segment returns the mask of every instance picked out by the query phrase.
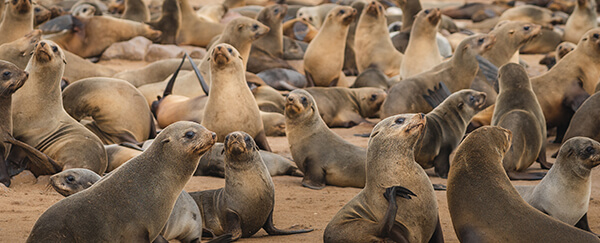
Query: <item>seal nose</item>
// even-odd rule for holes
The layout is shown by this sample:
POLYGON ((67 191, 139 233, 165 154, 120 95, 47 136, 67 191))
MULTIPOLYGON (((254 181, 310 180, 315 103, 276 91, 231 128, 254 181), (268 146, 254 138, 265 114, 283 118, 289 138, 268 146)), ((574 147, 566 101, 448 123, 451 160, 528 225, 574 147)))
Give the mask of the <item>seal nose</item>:
POLYGON ((218 51, 221 51, 222 47, 221 46, 217 46, 219 47, 216 47, 218 51))
POLYGON ((44 42, 40 42, 40 44, 43 48, 44 47, 46 43, 44 42))
POLYGON ((216 139, 216 135, 217 137, 216 133, 212 132, 211 135, 213 140, 216 139))
POLYGON ((287 99, 290 103, 291 102, 295 100, 294 99, 292 96, 288 96, 287 99))

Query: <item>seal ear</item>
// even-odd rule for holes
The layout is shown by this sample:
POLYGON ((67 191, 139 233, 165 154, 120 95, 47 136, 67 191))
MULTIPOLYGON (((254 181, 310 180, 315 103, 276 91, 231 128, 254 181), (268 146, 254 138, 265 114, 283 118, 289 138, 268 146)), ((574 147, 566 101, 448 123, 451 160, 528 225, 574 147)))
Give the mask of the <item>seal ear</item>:
POLYGON ((515 33, 515 30, 513 29, 509 31, 510 36, 511 35, 515 33))
POLYGON ((239 32, 240 31, 243 29, 244 25, 245 24, 239 24, 237 27, 239 32))
POLYGON ((166 143, 170 142, 170 138, 166 138, 162 140, 161 143, 165 144, 166 143))
POLYGON ((465 103, 462 102, 458 103, 457 107, 460 109, 462 109, 464 105, 464 104, 465 103))

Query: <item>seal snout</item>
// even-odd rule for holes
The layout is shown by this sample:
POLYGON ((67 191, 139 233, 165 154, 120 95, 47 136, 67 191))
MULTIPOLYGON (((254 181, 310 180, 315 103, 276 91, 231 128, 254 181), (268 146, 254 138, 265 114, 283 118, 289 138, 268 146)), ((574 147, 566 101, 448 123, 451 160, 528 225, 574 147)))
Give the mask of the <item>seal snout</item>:
POLYGON ((233 51, 232 47, 226 47, 223 45, 218 45, 220 46, 216 46, 213 52, 213 60, 215 64, 221 65, 229 63, 230 59, 230 55, 233 51))
POLYGON ((252 139, 248 134, 240 132, 233 132, 229 134, 228 134, 225 139, 225 149, 228 153, 236 155, 239 154, 247 152, 249 146, 254 146, 251 144, 252 139))

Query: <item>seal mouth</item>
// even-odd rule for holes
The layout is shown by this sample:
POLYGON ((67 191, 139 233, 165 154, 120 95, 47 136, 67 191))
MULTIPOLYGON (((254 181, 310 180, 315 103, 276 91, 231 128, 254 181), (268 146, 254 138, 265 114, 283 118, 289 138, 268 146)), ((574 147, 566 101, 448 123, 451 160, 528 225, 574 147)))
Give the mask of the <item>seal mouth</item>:
POLYGON ((371 1, 371 2, 368 7, 366 11, 366 13, 372 16, 377 16, 379 15, 378 6, 376 1, 371 1))
POLYGON ((348 15, 342 18, 344 19, 342 21, 344 25, 348 25, 353 21, 355 17, 357 12, 356 9, 351 9, 353 10, 346 14, 348 15))
POLYGON ((434 24, 432 25, 437 25, 439 22, 441 18, 441 12, 439 8, 429 9, 430 12, 427 15, 427 17, 430 23, 434 24))
POLYGON ((213 54, 213 60, 215 64, 221 65, 226 64, 230 62, 230 58, 226 51, 224 47, 220 46, 218 46, 214 49, 213 54))
POLYGON ((285 108, 286 114, 293 115, 297 114, 301 112, 301 108, 292 101, 288 101, 285 106, 285 108))
POLYGON ((247 151, 247 147, 246 149, 247 144, 245 140, 246 138, 247 137, 243 134, 238 133, 240 132, 236 132, 229 134, 225 139, 225 148, 229 154, 237 155, 248 152, 247 151))
POLYGON ((31 9, 31 2, 30 4, 29 0, 24 0, 22 1, 16 5, 15 4, 15 9, 16 9, 18 14, 27 14, 31 9))
POLYGON ((198 144, 198 145, 193 147, 192 150, 195 153, 200 155, 204 153, 210 149, 216 142, 216 134, 213 132, 209 132, 210 136, 210 138, 208 142, 198 144))
POLYGON ((42 63, 49 62, 52 60, 52 56, 46 48, 43 46, 36 48, 35 56, 37 61, 42 63))

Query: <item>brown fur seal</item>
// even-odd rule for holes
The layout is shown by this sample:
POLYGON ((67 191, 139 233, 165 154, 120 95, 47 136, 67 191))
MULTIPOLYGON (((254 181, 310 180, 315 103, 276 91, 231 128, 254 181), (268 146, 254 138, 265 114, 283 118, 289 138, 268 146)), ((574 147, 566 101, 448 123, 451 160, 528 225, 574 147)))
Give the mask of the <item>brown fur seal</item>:
POLYGON ((68 51, 64 51, 65 55, 65 59, 67 63, 63 77, 71 82, 75 82, 82 79, 86 78, 95 77, 111 77, 117 72, 111 68, 105 66, 100 64, 93 63, 79 56, 68 51))
POLYGON ((262 111, 260 112, 263 123, 266 136, 285 136, 285 117, 283 114, 275 112, 264 112, 262 111))
MULTIPOLYGON (((121 19, 106 16, 76 17, 67 15, 62 17, 71 18, 73 24, 68 32, 52 35, 48 39, 53 40, 66 50, 85 58, 90 57, 98 56, 107 48, 112 44, 118 42, 125 41, 137 36, 143 36, 153 41, 161 36, 161 32, 156 30, 151 29, 149 25, 129 20, 121 19)), ((46 22, 46 24, 51 25, 53 20, 46 22)))
POLYGON ((126 162, 142 153, 143 150, 138 149, 127 146, 116 144, 112 144, 110 145, 105 145, 105 149, 107 154, 108 160, 108 166, 106 172, 108 173, 116 169, 126 162))
POLYGON ((562 41, 562 35, 556 31, 551 30, 543 28, 542 27, 542 31, 540 35, 536 37, 531 40, 525 45, 520 49, 520 53, 525 54, 544 54, 553 51, 562 41))
POLYGON ((5 1, 10 4, 8 4, 5 9, 1 20, 0 27, 0 33, 3 33, 0 37, 0 45, 6 43, 11 42, 20 38, 31 32, 33 29, 33 8, 31 0, 14 0, 12 1, 5 1))
POLYGON ((351 87, 352 88, 370 87, 384 89, 382 90, 386 90, 389 88, 388 77, 380 70, 376 68, 368 68, 362 72, 356 77, 355 81, 351 87))
MULTIPOLYGON (((181 62, 181 58, 173 58, 171 59, 165 59, 153 62, 143 67, 136 69, 128 70, 124 71, 114 74, 114 78, 126 80, 136 87, 140 87, 146 84, 155 83, 163 81, 167 79, 177 69, 181 62)), ((184 62, 180 70, 192 70, 191 62, 184 62)), ((193 59, 196 64, 202 61, 199 59, 193 59)), ((155 97, 151 97, 154 99, 155 97)))
POLYGON ((566 23, 563 38, 564 41, 568 41, 574 43, 578 43, 584 34, 591 29, 598 27, 596 8, 596 3, 592 0, 576 0, 576 6, 573 12, 569 17, 566 23))
POLYGON ((492 119, 491 125, 501 127, 511 131, 513 138, 511 147, 506 153, 503 158, 503 166, 510 179, 540 180, 541 176, 527 173, 523 173, 537 158, 542 165, 542 168, 549 168, 550 165, 546 163, 546 124, 541 107, 532 89, 531 83, 524 68, 519 64, 509 63, 499 68, 499 94, 497 98, 492 119))
POLYGON ((448 181, 447 192, 448 205, 453 226, 460 242, 493 242, 500 239, 507 242, 600 242, 597 236, 575 228, 559 221, 541 212, 527 204, 519 195, 504 172, 501 161, 504 154, 510 149, 511 131, 497 127, 482 127, 469 134, 458 148, 451 165, 448 181))
POLYGON ((600 93, 596 93, 588 98, 577 110, 574 114, 571 120, 568 128, 566 132, 563 140, 567 140, 576 136, 587 137, 595 140, 600 142, 600 123, 597 122, 600 117, 600 113, 597 108, 600 107, 600 93))
POLYGON ((66 197, 82 191, 90 187, 95 183, 101 179, 102 177, 96 173, 90 170, 81 168, 75 168, 71 169, 65 170, 50 177, 50 184, 54 189, 58 193, 66 197))
POLYGON ((182 24, 182 18, 180 8, 177 0, 164 0, 162 7, 162 13, 159 19, 146 23, 154 29, 161 31, 162 33, 159 39, 161 44, 176 44, 179 31, 182 24))
POLYGON ((500 3, 500 4, 495 3, 489 4, 488 3, 470 2, 471 3, 466 3, 460 6, 456 6, 446 7, 442 9, 442 14, 449 17, 453 19, 470 19, 474 22, 480 22, 486 19, 497 17, 501 15, 505 11, 510 8, 509 4, 500 3))
POLYGON ((353 20, 356 14, 356 10, 350 7, 344 6, 337 6, 330 11, 321 29, 315 38, 310 43, 305 53, 304 60, 305 75, 310 86, 336 86, 340 78, 344 78, 342 71, 344 60, 344 54, 345 42, 349 25, 353 20))
POLYGON ((203 225, 217 235, 231 233, 233 240, 250 237, 262 228, 270 235, 284 235, 309 232, 313 229, 288 231, 278 229, 273 225, 274 187, 272 180, 268 173, 267 169, 258 152, 258 148, 249 134, 242 132, 234 132, 227 135, 224 148, 225 160, 225 187, 219 189, 189 193, 198 205, 202 214, 203 225))
POLYGON ((190 122, 180 122, 167 127, 157 138, 157 142, 152 144, 144 153, 125 164, 89 188, 66 198, 53 205, 40 216, 28 238, 28 242, 55 241, 74 241, 78 239, 90 239, 112 241, 118 241, 122 240, 127 242, 152 241, 158 236, 168 219, 179 195, 180 195, 184 186, 191 177, 201 155, 214 144, 216 135, 197 124, 190 122), (74 221, 72 217, 77 217, 78 221, 74 221), (95 220, 100 216, 103 220, 95 220), (135 200, 135 204, 128 203, 135 200))
POLYGON ((222 33, 225 28, 225 25, 218 23, 213 23, 204 19, 196 14, 192 6, 190 5, 189 0, 178 0, 181 11, 181 25, 177 37, 177 45, 192 45, 206 47, 214 37, 222 33))
POLYGON ((312 87, 304 89, 311 94, 319 108, 319 112, 326 124, 330 127, 352 127, 366 121, 365 118, 377 118, 379 113, 380 108, 387 96, 386 92, 382 89, 366 87, 367 88, 356 88, 332 87, 328 88, 322 87, 312 87))
POLYGON ((228 133, 235 131, 244 131, 248 133, 253 137, 260 148, 270 151, 259 112, 258 106, 247 85, 241 55, 234 47, 228 44, 218 44, 211 50, 210 57, 211 75, 214 81, 211 87, 211 91, 204 111, 204 115, 201 124, 209 129, 215 131, 218 135, 217 141, 223 141, 228 133))
POLYGON ((434 109, 425 116, 427 121, 426 128, 415 149, 415 161, 425 169, 435 167, 435 171, 437 175, 443 178, 447 178, 449 167, 450 169, 450 155, 458 145, 465 134, 469 122, 474 115, 483 109, 486 102, 486 95, 485 93, 467 89, 456 92, 448 97, 434 109))
POLYGON ((426 94, 428 89, 433 89, 441 80, 448 87, 450 92, 455 92, 459 90, 469 88, 479 68, 475 56, 489 50, 495 43, 495 37, 488 35, 478 35, 463 40, 455 52, 451 59, 440 64, 429 71, 401 81, 390 88, 388 92, 388 96, 382 105, 381 112, 381 117, 386 117, 397 114, 421 112, 430 112, 432 108, 421 95, 426 94))
POLYGON ((285 16, 287 12, 287 5, 276 4, 271 6, 267 7, 260 11, 256 19, 260 22, 266 25, 270 29, 266 35, 258 39, 252 43, 252 48, 258 48, 263 50, 279 58, 283 58, 283 36, 282 21, 285 16))
POLYGON ((365 177, 366 149, 356 146, 346 141, 329 129, 321 117, 314 98, 306 90, 295 90, 288 94, 285 113, 286 119, 286 132, 292 156, 299 169, 305 174, 302 185, 312 189, 322 189, 326 185, 364 187, 365 177))
POLYGON ((159 127, 163 128, 177 121, 193 121, 199 123, 203 122, 204 110, 209 97, 204 95, 191 98, 175 95, 169 95, 161 98, 159 105, 156 106, 153 111, 156 117, 159 127))
POLYGON ((520 48, 532 39, 538 36, 541 32, 541 26, 527 22, 517 21, 502 21, 496 25, 492 31, 489 34, 496 36, 496 44, 491 47, 489 51, 486 52, 480 55, 488 60, 497 67, 499 67, 513 60, 512 58, 517 54, 517 58, 516 62, 518 62, 518 52, 520 48))
POLYGON ((589 206, 590 196, 592 183, 590 174, 592 169, 600 164, 600 143, 588 138, 576 137, 566 141, 561 147, 556 161, 547 174, 537 186, 521 186, 516 188, 524 199, 531 205, 541 211, 567 224, 589 231, 591 231, 587 221, 587 214, 589 206))
POLYGON ((577 46, 577 48, 565 56, 549 71, 530 80, 545 117, 548 129, 558 127, 556 141, 561 141, 568 126, 570 120, 574 112, 589 95, 594 92, 595 86, 600 78, 600 61, 599 57, 600 49, 600 27, 587 32, 577 46))
POLYGON ((260 110, 266 112, 277 112, 283 114, 285 109, 285 104, 286 102, 284 97, 278 92, 270 86, 265 85, 252 89, 253 95, 258 105, 260 110))
POLYGON ((542 7, 531 5, 524 5, 511 8, 503 12, 498 21, 503 21, 507 20, 518 21, 526 22, 540 25, 545 28, 552 29, 552 24, 556 19, 553 18, 553 14, 551 10, 542 7))
POLYGON ((126 142, 135 143, 140 142, 156 137, 156 131, 152 115, 145 99, 141 93, 134 87, 126 81, 112 78, 89 78, 71 84, 64 90, 62 94, 64 109, 76 120, 80 121, 86 117, 90 117, 93 121, 85 124, 86 128, 93 132, 101 139, 104 144, 109 144, 126 142))
POLYGON ((142 0, 124 0, 125 2, 125 9, 122 16, 121 17, 122 19, 126 19, 138 22, 146 22, 150 20, 150 12, 148 8, 142 0))
POLYGON ((10 62, 14 64, 21 69, 25 69, 29 60, 31 56, 30 54, 34 49, 35 44, 42 39, 42 32, 39 30, 34 30, 26 35, 14 41, 0 45, 0 60, 4 60, 10 62))
POLYGON ((396 242, 443 242, 443 236, 439 220, 437 200, 431 183, 426 173, 414 160, 414 152, 416 143, 422 135, 426 124, 423 114, 404 114, 385 119, 375 126, 369 141, 367 160, 367 177, 365 188, 345 205, 333 218, 326 227, 323 237, 324 242, 385 242, 389 240, 396 242), (400 199, 396 197, 402 197, 409 200, 400 199))
POLYGON ((65 55, 55 42, 45 40, 38 43, 33 55, 25 71, 30 73, 29 81, 19 90, 14 95, 12 117, 14 126, 13 133, 15 138, 32 146, 54 159, 59 164, 46 165, 28 164, 34 174, 52 174, 64 169, 77 168, 87 168, 99 174, 103 173, 107 167, 107 156, 101 141, 98 137, 75 120, 64 110, 61 96, 60 83, 65 66, 65 55), (52 168, 49 171, 46 167, 52 168))
POLYGON ((423 9, 416 16, 413 28, 411 30, 410 37, 407 48, 404 53, 404 57, 407 61, 402 63, 400 70, 400 78, 405 79, 427 71, 441 63, 442 59, 436 40, 436 34, 439 27, 441 16, 441 11, 438 9, 423 9))
MULTIPOLYGON (((198 167, 193 175, 198 176, 212 176, 224 178, 225 176, 225 165, 223 152, 224 152, 224 143, 215 143, 215 145, 201 157, 198 167)), ((295 165, 294 162, 284 157, 277 154, 262 150, 258 151, 262 159, 265 164, 270 175, 271 176, 289 175, 302 177, 303 175, 295 165)))
POLYGON ((370 68, 376 68, 382 70, 388 77, 392 77, 398 75, 403 58, 403 54, 396 50, 389 37, 389 32, 386 25, 385 12, 382 5, 376 1, 372 1, 364 8, 357 25, 354 40, 354 50, 356 57, 356 62, 359 74, 370 68))

